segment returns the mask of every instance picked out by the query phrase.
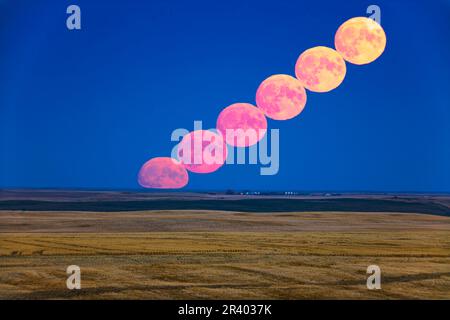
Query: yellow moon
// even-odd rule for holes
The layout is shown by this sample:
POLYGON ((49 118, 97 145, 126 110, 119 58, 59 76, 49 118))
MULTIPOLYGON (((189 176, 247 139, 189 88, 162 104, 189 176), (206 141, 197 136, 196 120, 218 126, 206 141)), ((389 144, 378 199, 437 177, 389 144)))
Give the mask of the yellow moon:
POLYGON ((322 46, 317 46, 304 51, 299 57, 295 66, 295 70, 296 76, 305 88, 311 91, 318 92, 327 92, 333 90, 341 84, 346 74, 346 68, 345 61, 339 53, 333 49, 322 46))
POLYGON ((386 36, 384 30, 378 23, 371 19, 366 17, 355 17, 344 22, 338 29, 335 35, 335 45, 336 49, 343 57, 348 62, 359 65, 370 63, 378 58, 384 51, 386 44, 386 36))

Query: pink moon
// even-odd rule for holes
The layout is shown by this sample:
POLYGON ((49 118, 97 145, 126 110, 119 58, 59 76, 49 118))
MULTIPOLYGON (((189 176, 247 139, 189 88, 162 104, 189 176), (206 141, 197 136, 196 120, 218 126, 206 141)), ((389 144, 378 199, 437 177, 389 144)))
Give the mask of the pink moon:
POLYGON ((247 147, 255 144, 263 138, 267 130, 267 121, 263 111, 253 105, 246 103, 235 103, 225 108, 219 115, 217 121, 217 128, 225 138, 226 143, 232 146, 243 147, 247 147))
POLYGON ((344 59, 336 50, 322 46, 318 46, 309 49, 303 52, 299 57, 295 66, 295 70, 296 76, 303 86, 309 90, 316 92, 327 92, 332 90, 339 86, 344 79, 346 72, 346 67, 344 59))
POLYGON ((138 175, 138 181, 141 186, 146 188, 169 189, 176 189, 181 188, 187 185, 189 179, 187 171, 179 161, 168 157, 157 157, 148 161, 142 166, 138 175))
POLYGON ((178 147, 178 155, 181 162, 187 170, 197 173, 210 173, 216 171, 225 163, 227 155, 227 146, 223 139, 222 135, 206 130, 196 130, 184 136, 178 147))
POLYGON ((287 120, 293 118, 302 112, 305 106, 307 98, 305 89, 297 79, 288 75, 278 74, 270 77, 263 81, 259 87, 256 94, 256 104, 265 114, 268 117, 275 120, 287 120))

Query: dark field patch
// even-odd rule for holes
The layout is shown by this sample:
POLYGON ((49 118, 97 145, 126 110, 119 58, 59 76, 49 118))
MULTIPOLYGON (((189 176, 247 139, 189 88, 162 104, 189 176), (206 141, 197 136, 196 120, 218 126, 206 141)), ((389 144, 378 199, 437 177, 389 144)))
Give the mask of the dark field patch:
POLYGON ((242 212, 307 212, 328 211, 363 212, 392 212, 432 214, 450 216, 450 208, 445 204, 419 199, 415 200, 409 199, 369 199, 339 198, 337 199, 254 199, 232 200, 160 200, 138 201, 87 201, 65 202, 21 200, 12 200, 0 201, 0 210, 52 211, 75 211, 108 212, 154 210, 216 210, 242 212))

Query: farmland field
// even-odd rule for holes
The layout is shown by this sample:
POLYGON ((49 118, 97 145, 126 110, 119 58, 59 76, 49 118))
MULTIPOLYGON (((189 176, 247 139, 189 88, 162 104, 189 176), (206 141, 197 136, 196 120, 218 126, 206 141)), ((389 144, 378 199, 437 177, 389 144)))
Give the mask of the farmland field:
POLYGON ((403 298, 450 299, 450 218, 445 216, 399 213, 364 213, 318 212, 260 213, 193 211, 81 212, 0 211, 0 299, 27 299, 231 299, 398 299, 403 298), (380 266, 382 273, 382 290, 368 290, 366 286, 366 267, 373 264, 380 266), (73 264, 81 267, 82 289, 70 291, 66 287, 66 267, 73 264))

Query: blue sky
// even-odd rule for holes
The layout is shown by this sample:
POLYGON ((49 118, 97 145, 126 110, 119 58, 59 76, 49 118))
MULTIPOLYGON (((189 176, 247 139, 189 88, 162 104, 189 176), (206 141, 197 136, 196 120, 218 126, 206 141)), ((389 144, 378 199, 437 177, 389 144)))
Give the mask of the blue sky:
POLYGON ((225 107, 236 102, 254 103, 256 90, 261 81, 274 73, 294 74, 295 60, 302 51, 317 45, 333 46, 334 33, 340 24, 351 17, 365 15, 367 5, 376 4, 381 8, 381 22, 387 35, 387 46, 383 55, 372 64, 361 66, 347 64, 347 75, 341 86, 328 93, 308 93, 308 101, 303 114, 289 121, 269 121, 269 128, 280 128, 280 170, 276 176, 259 176, 259 165, 227 166, 210 175, 191 174, 187 190, 238 189, 450 192, 450 40, 450 1, 444 1, 331 1, 181 1, 84 1, 0 1, 0 187, 139 189, 136 176, 141 164, 154 156, 169 156, 174 143, 170 141, 170 133, 176 128, 193 129, 193 120, 202 120, 205 127, 214 127, 217 115, 225 107), (69 4, 79 4, 82 14, 82 31, 68 31, 65 25, 66 9, 69 4))

